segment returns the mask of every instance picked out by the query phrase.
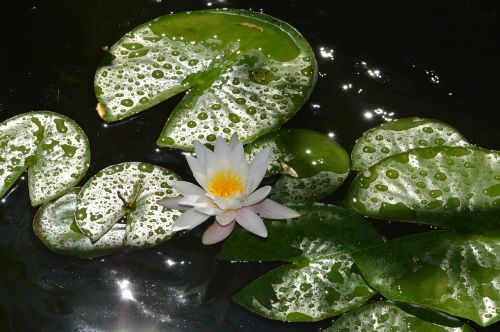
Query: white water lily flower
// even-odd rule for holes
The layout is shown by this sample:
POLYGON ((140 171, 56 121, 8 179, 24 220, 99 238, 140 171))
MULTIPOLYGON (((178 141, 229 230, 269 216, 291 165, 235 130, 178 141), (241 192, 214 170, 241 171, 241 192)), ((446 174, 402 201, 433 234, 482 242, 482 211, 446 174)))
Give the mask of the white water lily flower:
POLYGON ((195 141, 195 151, 197 158, 190 156, 186 157, 195 178, 202 187, 186 181, 175 181, 172 186, 183 196, 158 201, 160 205, 173 209, 186 210, 174 223, 173 230, 192 229, 214 215, 216 220, 204 233, 202 241, 206 245, 216 243, 225 239, 233 230, 236 222, 249 231, 261 237, 267 237, 267 230, 261 218, 282 219, 295 218, 299 216, 297 212, 266 198, 271 190, 271 186, 265 186, 257 189, 265 175, 271 150, 265 149, 257 154, 250 164, 245 160, 243 145, 235 134, 227 144, 222 137, 217 137, 214 152, 207 148, 199 141, 195 141))

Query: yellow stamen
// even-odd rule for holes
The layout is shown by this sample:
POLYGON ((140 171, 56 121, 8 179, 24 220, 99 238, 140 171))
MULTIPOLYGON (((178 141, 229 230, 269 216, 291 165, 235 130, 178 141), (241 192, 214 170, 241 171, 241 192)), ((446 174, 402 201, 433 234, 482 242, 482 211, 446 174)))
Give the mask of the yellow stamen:
POLYGON ((235 194, 243 192, 244 186, 240 176, 235 171, 229 170, 231 171, 219 171, 212 176, 208 183, 207 188, 209 193, 215 196, 226 198, 235 195, 235 194))

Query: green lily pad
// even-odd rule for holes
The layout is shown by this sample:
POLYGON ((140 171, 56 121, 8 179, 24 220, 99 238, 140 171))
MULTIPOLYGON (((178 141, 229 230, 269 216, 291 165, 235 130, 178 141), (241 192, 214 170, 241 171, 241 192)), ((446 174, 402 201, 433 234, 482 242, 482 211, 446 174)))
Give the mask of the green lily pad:
POLYGON ((60 254, 76 256, 83 258, 88 258, 101 256, 110 254, 122 249, 125 236, 125 224, 116 224, 102 237, 97 242, 92 243, 89 238, 82 234, 74 223, 74 218, 76 207, 77 196, 81 188, 72 188, 68 193, 56 200, 46 204, 41 207, 35 216, 33 223, 33 228, 35 233, 42 243, 48 248, 60 254))
POLYGON ((461 234, 448 231, 437 231, 397 239, 384 244, 354 253, 354 261, 369 284, 388 299, 413 303, 441 310, 453 315, 470 319, 484 327, 500 320, 500 251, 500 237, 492 235, 461 234))
POLYGON ((125 245, 130 248, 144 248, 162 243, 167 240, 174 234, 171 227, 175 219, 180 215, 179 211, 168 209, 157 204, 158 200, 169 197, 175 197, 179 195, 171 186, 172 182, 178 180, 177 175, 167 169, 149 164, 136 162, 128 162, 107 167, 93 176, 84 186, 78 195, 75 216, 76 223, 83 234, 95 242, 108 232, 121 218, 127 216, 127 224, 125 240, 125 245))
POLYGON ((400 119, 385 123, 377 127, 371 129, 365 132, 362 137, 357 140, 352 151, 352 170, 361 171, 387 157, 416 148, 439 146, 466 146, 470 144, 456 129, 447 124, 437 120, 413 117, 400 119))
POLYGON ((261 239, 239 228, 225 241, 217 258, 230 261, 279 261, 288 263, 263 275, 238 292, 233 298, 237 303, 260 315, 272 319, 297 322, 308 321, 316 321, 337 315, 366 302, 374 293, 366 284, 353 265, 351 252, 378 244, 382 242, 375 229, 360 217, 344 209, 332 205, 316 204, 312 205, 289 205, 303 216, 287 221, 265 220, 269 235, 267 239, 261 239))
POLYGON ((0 124, 0 198, 4 195, 20 176, 28 169, 28 182, 31 204, 35 206, 48 202, 59 197, 76 185, 87 171, 90 159, 90 150, 87 137, 79 125, 68 117, 52 112, 41 111, 25 113, 8 119, 0 124))
POLYGON ((271 154, 267 175, 283 174, 273 186, 270 197, 278 202, 289 203, 314 202, 330 195, 343 183, 349 174, 350 160, 346 151, 332 139, 326 135, 315 131, 302 129, 283 129, 263 136, 245 147, 247 159, 252 160, 258 152, 265 148, 271 148, 271 154))
POLYGON ((149 108, 181 92, 189 90, 170 116, 158 141, 157 145, 189 150, 193 150, 193 141, 197 139, 205 143, 215 142, 216 134, 228 138, 235 132, 246 143, 280 126, 296 113, 308 98, 316 81, 317 67, 312 49, 299 32, 286 23, 265 14, 242 10, 227 9, 178 13, 160 17, 135 28, 111 47, 109 59, 97 70, 94 82, 99 114, 107 121, 118 121, 149 108))
POLYGON ((357 176, 351 185, 347 199, 348 207, 363 215, 386 220, 405 221, 432 224, 451 229, 475 232, 480 232, 500 226, 500 153, 473 147, 432 147, 430 148, 416 149, 388 157, 357 176))
POLYGON ((343 315, 332 324, 325 332, 348 332, 352 331, 377 332, 387 331, 410 332, 420 331, 433 332, 473 332, 473 328, 457 319, 456 319, 430 309, 385 301, 381 301, 365 305, 348 312, 343 315), (410 309, 409 311, 404 309, 410 309))

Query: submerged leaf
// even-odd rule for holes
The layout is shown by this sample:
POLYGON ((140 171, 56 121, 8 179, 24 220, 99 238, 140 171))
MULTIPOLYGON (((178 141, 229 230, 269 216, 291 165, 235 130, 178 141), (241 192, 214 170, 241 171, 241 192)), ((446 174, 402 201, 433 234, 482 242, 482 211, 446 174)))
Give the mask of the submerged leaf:
POLYGON ((132 248, 143 248, 156 245, 169 239, 173 234, 171 227, 175 219, 179 216, 180 212, 165 208, 156 203, 160 199, 179 196, 171 186, 173 181, 178 180, 177 175, 167 169, 149 164, 136 162, 128 162, 107 167, 93 176, 84 186, 78 196, 75 218, 80 230, 94 242, 100 238, 123 217, 127 216, 127 225, 125 241, 126 246, 132 248))
POLYGON ((409 332, 423 331, 430 332, 473 332, 472 328, 459 320, 441 313, 426 308, 390 302, 391 301, 381 301, 362 306, 346 313, 336 320, 325 332, 348 332, 352 331, 377 332, 386 331, 409 332))
POLYGON ((117 121, 149 108, 181 92, 189 90, 170 116, 158 141, 157 145, 191 150, 196 139, 206 143, 214 142, 217 134, 228 139, 235 132, 246 143, 282 125, 302 106, 309 96, 316 80, 317 70, 314 54, 306 40, 291 26, 265 14, 242 10, 227 9, 177 13, 161 17, 137 27, 128 33, 110 49, 110 57, 97 71, 95 78, 95 92, 99 101, 98 108, 99 114, 107 121, 117 121))
POLYGON ((247 159, 251 160, 257 153, 265 148, 271 148, 271 154, 267 175, 283 174, 273 186, 270 197, 278 202, 287 203, 313 202, 329 196, 342 184, 349 174, 350 161, 347 152, 331 138, 321 133, 310 130, 300 129, 283 129, 263 136, 245 148, 247 159))
POLYGON ((31 204, 35 206, 48 202, 59 197, 76 185, 87 171, 90 159, 90 150, 87 137, 79 125, 67 117, 57 113, 42 111, 22 114, 6 120, 0 124, 0 197, 4 195, 24 171, 28 170, 28 182, 31 204))
POLYGON ((471 147, 432 147, 430 148, 416 149, 388 157, 357 176, 351 185, 347 199, 348 207, 363 215, 386 220, 417 222, 437 225, 446 228, 476 232, 480 232, 500 226, 500 152, 471 147))
POLYGON ((74 188, 62 197, 41 207, 35 216, 33 223, 34 232, 43 244, 50 249, 60 254, 76 256, 83 258, 88 258, 101 256, 113 253, 122 248, 125 235, 125 224, 116 224, 102 237, 97 242, 92 243, 89 238, 82 234, 74 223, 74 218, 77 198, 80 188, 74 188))
POLYGON ((400 119, 385 123, 377 127, 371 129, 365 132, 362 137, 357 140, 352 151, 352 168, 357 171, 361 171, 389 156, 417 148, 437 146, 464 146, 469 145, 468 141, 454 128, 447 124, 437 120, 413 117, 400 119))
POLYGON ((437 231, 397 239, 384 244, 363 250, 354 254, 354 261, 369 284, 388 299, 418 304, 441 310, 453 315, 470 319, 483 326, 492 324, 500 319, 500 245, 499 236, 462 234, 445 231, 437 231))
POLYGON ((263 275, 241 290, 234 297, 235 301, 258 314, 268 318, 285 321, 315 321, 334 316, 360 305, 368 300, 374 293, 365 283, 354 267, 350 253, 354 251, 381 243, 381 239, 373 228, 361 218, 346 210, 330 205, 316 204, 312 205, 290 205, 303 216, 288 221, 266 220, 266 224, 269 234, 267 239, 261 239, 239 228, 225 241, 218 257, 223 260, 238 261, 279 261, 288 263, 263 275))

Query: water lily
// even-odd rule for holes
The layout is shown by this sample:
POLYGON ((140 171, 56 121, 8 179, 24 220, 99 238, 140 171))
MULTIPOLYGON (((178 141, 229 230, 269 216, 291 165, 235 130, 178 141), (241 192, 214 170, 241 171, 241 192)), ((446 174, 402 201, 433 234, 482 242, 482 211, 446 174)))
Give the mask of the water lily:
POLYGON ((270 149, 262 149, 249 164, 245 158, 243 145, 235 134, 228 143, 221 137, 217 138, 213 152, 198 141, 195 141, 195 148, 196 158, 192 156, 187 156, 187 161, 199 185, 184 181, 175 181, 172 186, 183 196, 158 201, 160 205, 173 209, 186 211, 174 222, 173 230, 192 229, 215 215, 215 221, 204 233, 202 240, 205 245, 217 243, 228 237, 237 223, 249 231, 261 237, 267 237, 267 230, 261 218, 282 219, 295 218, 299 216, 296 211, 281 205, 270 199, 266 198, 272 189, 269 185, 258 188, 266 173, 270 154, 270 149))

